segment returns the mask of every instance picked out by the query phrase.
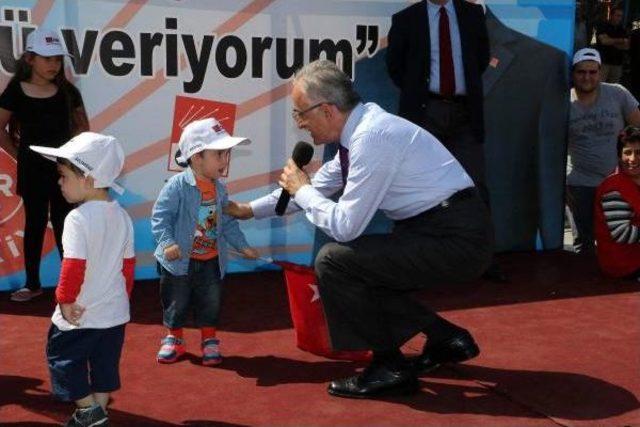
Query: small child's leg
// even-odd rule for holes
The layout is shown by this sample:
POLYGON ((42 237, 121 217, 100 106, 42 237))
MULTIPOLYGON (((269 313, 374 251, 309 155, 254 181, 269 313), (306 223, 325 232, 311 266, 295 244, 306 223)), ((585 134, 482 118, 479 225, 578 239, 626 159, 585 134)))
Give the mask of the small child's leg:
POLYGON ((87 408, 95 405, 99 403, 95 399, 93 394, 91 394, 83 398, 76 400, 75 403, 78 408, 87 408))
POLYGON ((205 365, 216 365, 222 363, 222 358, 219 347, 221 341, 216 338, 216 326, 218 323, 222 297, 222 285, 219 268, 218 259, 214 259, 202 262, 202 267, 201 274, 198 278, 198 282, 194 284, 194 307, 196 324, 200 327, 202 339, 202 352, 203 356, 202 363, 205 365))
POLYGON ((181 341, 183 338, 183 328, 168 328, 167 335, 172 335, 176 338, 180 339, 181 341))
POLYGON ((98 404, 106 411, 109 401, 110 397, 110 393, 101 393, 95 392, 97 393, 93 393, 93 397, 94 401, 98 404))
POLYGON ((190 306, 191 289, 189 285, 188 276, 174 276, 161 266, 159 267, 160 277, 160 289, 161 301, 163 309, 163 323, 167 330, 167 336, 162 340, 160 349, 157 354, 156 359, 158 363, 175 363, 186 351, 183 335, 183 328, 190 306))
POLYGON ((205 342, 204 341, 211 338, 215 338, 217 330, 216 327, 210 327, 204 326, 206 327, 201 327, 201 341, 205 342))

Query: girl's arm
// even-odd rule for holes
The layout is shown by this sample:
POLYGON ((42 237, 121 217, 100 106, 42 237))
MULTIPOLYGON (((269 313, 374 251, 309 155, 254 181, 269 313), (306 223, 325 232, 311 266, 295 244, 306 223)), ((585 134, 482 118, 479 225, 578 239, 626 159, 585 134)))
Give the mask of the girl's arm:
POLYGON ((7 126, 11 118, 12 112, 2 108, 0 108, 0 147, 15 159, 17 156, 17 148, 14 140, 11 136, 7 131, 7 126))

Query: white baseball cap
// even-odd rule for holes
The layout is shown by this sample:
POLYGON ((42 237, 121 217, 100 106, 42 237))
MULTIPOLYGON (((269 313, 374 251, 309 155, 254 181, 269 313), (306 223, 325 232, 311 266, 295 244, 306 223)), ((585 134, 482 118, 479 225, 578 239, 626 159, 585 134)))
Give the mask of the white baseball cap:
POLYGON ((216 119, 211 118, 190 122, 183 130, 179 142, 180 155, 175 159, 180 163, 185 163, 195 154, 205 150, 225 150, 233 147, 239 144, 250 144, 250 140, 243 137, 232 137, 227 132, 219 123, 216 119))
POLYGON ((590 48, 582 48, 575 53, 573 58, 572 65, 575 65, 580 62, 587 61, 594 61, 601 65, 601 60, 600 53, 596 49, 590 48))
POLYGON ((25 50, 44 57, 48 57, 65 55, 72 56, 67 53, 62 45, 59 35, 55 31, 46 29, 37 29, 29 34, 28 36, 25 50))
POLYGON ((29 146, 32 150, 41 154, 45 157, 56 162, 56 158, 66 159, 83 171, 87 175, 94 178, 94 188, 112 188, 121 195, 125 190, 114 181, 120 174, 124 165, 125 155, 120 143, 114 137, 91 132, 83 132, 70 140, 60 147, 56 148, 41 146, 29 146))

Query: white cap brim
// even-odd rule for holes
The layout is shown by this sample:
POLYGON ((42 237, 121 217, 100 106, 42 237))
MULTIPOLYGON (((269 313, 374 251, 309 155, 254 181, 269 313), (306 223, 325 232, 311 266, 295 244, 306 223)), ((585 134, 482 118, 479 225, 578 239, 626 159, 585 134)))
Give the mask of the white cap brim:
POLYGON ((25 51, 29 52, 34 53, 40 56, 45 57, 66 56, 73 58, 73 55, 63 50, 41 50, 39 51, 35 49, 28 49, 25 51))
MULTIPOLYGON (((247 145, 252 142, 247 138, 241 137, 236 137, 228 136, 223 139, 219 139, 208 144, 204 145, 198 150, 191 153, 189 158, 194 155, 202 151, 207 150, 225 150, 233 147, 237 145, 247 145)), ((181 155, 176 158, 176 160, 181 163, 187 163, 188 159, 183 156, 185 155, 181 155)))
MULTIPOLYGON (((29 148, 34 151, 42 155, 46 158, 50 160, 55 162, 57 158, 62 158, 69 159, 70 155, 59 148, 48 147, 40 146, 30 146, 29 148)), ((79 167, 84 170, 80 165, 79 167)))

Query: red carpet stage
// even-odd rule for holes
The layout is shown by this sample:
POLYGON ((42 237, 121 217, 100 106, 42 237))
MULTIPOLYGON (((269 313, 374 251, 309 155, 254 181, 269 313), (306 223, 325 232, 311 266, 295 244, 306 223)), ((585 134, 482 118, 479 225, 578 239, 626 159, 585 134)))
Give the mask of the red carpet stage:
MULTIPOLYGON (((566 252, 539 254, 510 254, 500 258, 513 283, 500 285, 481 281, 420 294, 448 318, 472 330, 483 352, 468 364, 447 367, 421 378, 422 392, 414 397, 368 401, 347 400, 329 397, 325 390, 329 380, 354 373, 354 364, 327 360, 302 352, 295 347, 284 284, 280 272, 238 275, 229 278, 220 336, 226 359, 220 368, 199 366, 198 330, 187 330, 188 357, 174 365, 157 365, 155 356, 162 333, 157 282, 140 282, 133 293, 133 319, 128 328, 122 363, 123 388, 114 395, 110 418, 115 426, 333 426, 338 425, 471 426, 640 426, 640 284, 603 279, 593 262, 566 252)), ((0 378, 0 423, 4 426, 56 426, 70 415, 72 406, 52 401, 44 355, 45 339, 53 306, 52 291, 37 301, 25 304, 10 303, 8 294, 1 295, 0 378)), ((416 338, 405 347, 407 353, 419 352, 423 338, 416 338)))

